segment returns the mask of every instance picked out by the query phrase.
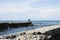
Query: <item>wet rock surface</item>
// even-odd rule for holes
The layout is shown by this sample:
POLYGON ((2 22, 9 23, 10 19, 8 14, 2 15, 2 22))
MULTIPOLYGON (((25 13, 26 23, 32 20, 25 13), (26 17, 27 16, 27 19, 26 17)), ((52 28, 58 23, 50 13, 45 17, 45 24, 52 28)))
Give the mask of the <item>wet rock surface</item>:
MULTIPOLYGON (((39 30, 38 28, 37 31, 33 30, 22 32, 15 34, 8 35, 4 36, 0 36, 0 39, 5 39, 18 40, 60 40, 60 27, 58 26, 59 27, 48 31, 45 31, 45 33, 41 33, 41 31, 40 33, 41 29, 39 30)), ((55 26, 54 25, 54 27, 55 27, 55 26)), ((56 27, 57 27, 57 26, 56 25, 56 27)), ((49 26, 49 28, 50 28, 50 27, 49 26)), ((43 31, 45 30, 42 30, 43 31)))
POLYGON ((44 35, 51 35, 51 37, 49 39, 47 38, 44 39, 47 40, 47 39, 50 40, 60 40, 60 28, 56 28, 58 29, 55 29, 48 31, 45 32, 44 35))

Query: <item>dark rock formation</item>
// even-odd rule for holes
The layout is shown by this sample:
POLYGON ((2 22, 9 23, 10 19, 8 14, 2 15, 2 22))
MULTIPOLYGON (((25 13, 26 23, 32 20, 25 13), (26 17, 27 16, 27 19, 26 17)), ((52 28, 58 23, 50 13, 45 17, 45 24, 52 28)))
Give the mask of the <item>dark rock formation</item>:
POLYGON ((25 32, 21 33, 19 34, 21 35, 25 35, 27 33, 25 32))
POLYGON ((48 31, 43 34, 47 35, 52 35, 52 37, 48 40, 60 40, 60 28, 56 28, 58 29, 55 29, 48 31))
POLYGON ((43 34, 41 32, 37 32, 37 35, 43 34))
POLYGON ((39 35, 43 33, 39 32, 34 32, 31 34, 35 35, 39 35))

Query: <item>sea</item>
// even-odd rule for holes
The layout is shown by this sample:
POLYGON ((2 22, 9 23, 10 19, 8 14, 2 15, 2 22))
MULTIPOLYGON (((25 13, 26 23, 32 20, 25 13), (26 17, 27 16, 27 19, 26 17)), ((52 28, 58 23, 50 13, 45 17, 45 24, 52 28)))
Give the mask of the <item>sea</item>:
MULTIPOLYGON (((60 21, 58 20, 32 20, 32 22, 34 25, 34 26, 22 27, 15 28, 11 28, 6 30, 0 31, 0 36, 5 35, 11 34, 15 33, 15 34, 19 32, 31 30, 44 27, 49 27, 53 25, 57 25, 60 24, 60 21)), ((24 21, 0 21, 1 22, 26 22, 24 21)))

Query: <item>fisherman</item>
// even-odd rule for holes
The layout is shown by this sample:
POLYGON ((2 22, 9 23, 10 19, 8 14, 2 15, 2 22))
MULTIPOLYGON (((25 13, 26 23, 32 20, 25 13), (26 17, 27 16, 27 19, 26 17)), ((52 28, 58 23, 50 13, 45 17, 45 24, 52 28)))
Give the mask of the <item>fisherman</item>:
POLYGON ((28 21, 30 24, 28 25, 33 26, 32 22, 31 22, 29 18, 28 21))
POLYGON ((28 21, 29 22, 31 22, 29 18, 28 21))

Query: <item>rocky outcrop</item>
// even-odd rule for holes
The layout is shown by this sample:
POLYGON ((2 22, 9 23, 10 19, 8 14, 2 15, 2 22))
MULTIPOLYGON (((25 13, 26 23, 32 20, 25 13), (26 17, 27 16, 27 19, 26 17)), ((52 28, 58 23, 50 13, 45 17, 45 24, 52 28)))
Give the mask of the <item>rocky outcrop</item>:
POLYGON ((39 32, 35 32, 31 33, 21 32, 23 33, 19 33, 15 35, 16 34, 13 34, 5 36, 0 37, 0 39, 5 39, 18 40, 45 40, 45 38, 47 38, 51 35, 43 35, 43 34, 39 32))
POLYGON ((11 34, 3 36, 0 36, 0 39, 5 39, 18 40, 60 40, 60 27, 58 26, 53 26, 51 27, 44 27, 47 29, 42 28, 33 30, 28 31, 20 32, 16 34, 11 34), (44 33, 42 33, 43 30, 44 33), (49 29, 48 30, 48 28, 49 28, 49 29))
POLYGON ((49 40, 60 40, 60 28, 56 28, 58 29, 51 30, 45 33, 45 34, 49 35, 53 35, 52 36, 49 40))

